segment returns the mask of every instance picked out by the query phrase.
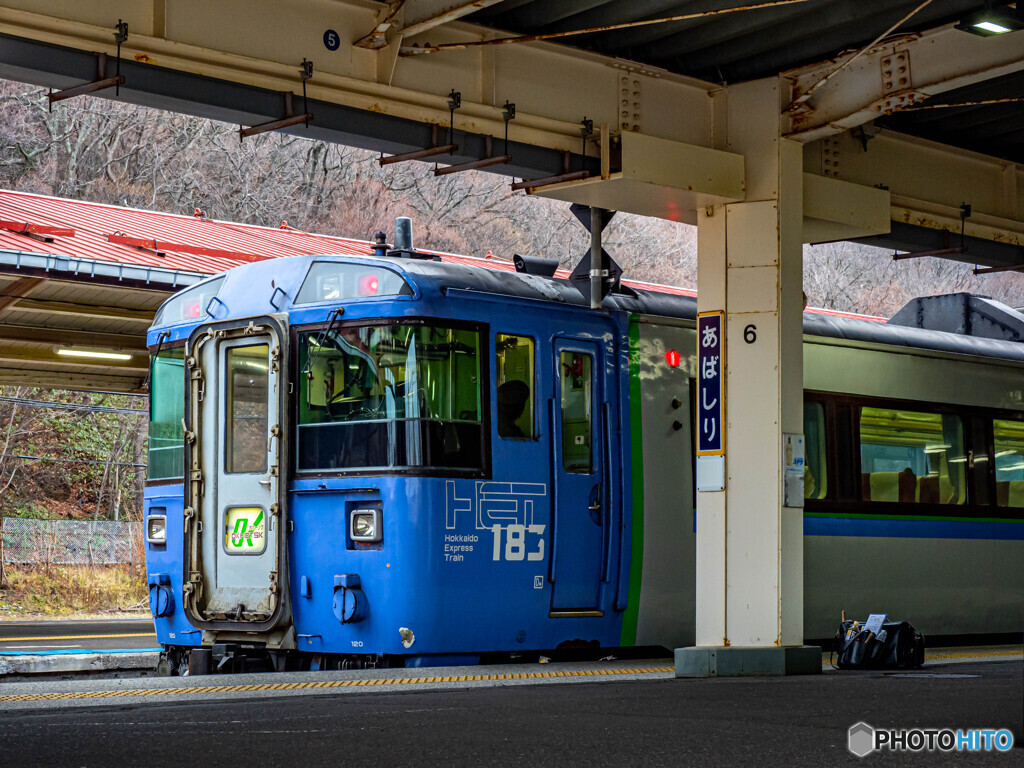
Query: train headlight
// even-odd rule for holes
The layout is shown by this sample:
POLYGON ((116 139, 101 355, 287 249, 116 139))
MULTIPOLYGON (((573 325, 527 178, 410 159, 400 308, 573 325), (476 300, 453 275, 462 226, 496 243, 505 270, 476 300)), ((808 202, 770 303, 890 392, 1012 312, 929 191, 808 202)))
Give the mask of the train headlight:
POLYGON ((351 512, 350 523, 350 537, 355 542, 378 542, 382 539, 381 509, 356 509, 351 512))
POLYGON ((166 544, 166 515, 151 515, 147 518, 146 525, 146 542, 153 544, 166 544))

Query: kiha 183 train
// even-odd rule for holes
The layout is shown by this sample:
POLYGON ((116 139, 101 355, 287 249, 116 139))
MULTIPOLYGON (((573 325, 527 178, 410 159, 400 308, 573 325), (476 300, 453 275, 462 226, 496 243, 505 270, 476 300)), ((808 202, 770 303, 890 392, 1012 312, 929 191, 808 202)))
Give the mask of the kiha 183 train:
MULTIPOLYGON (((410 243, 388 255, 291 257, 244 265, 184 290, 163 304, 147 337, 152 355, 149 466, 144 509, 149 596, 166 671, 232 669, 262 657, 276 670, 474 662, 484 654, 528 655, 564 648, 679 647, 694 643, 696 522, 692 456, 696 302, 692 294, 649 286, 610 295, 596 312, 567 281, 482 260, 421 258, 410 243)), ((1024 345, 806 311, 804 318, 805 434, 805 637, 830 638, 844 609, 853 616, 886 611, 935 636, 1018 633, 1024 623, 1024 345)))

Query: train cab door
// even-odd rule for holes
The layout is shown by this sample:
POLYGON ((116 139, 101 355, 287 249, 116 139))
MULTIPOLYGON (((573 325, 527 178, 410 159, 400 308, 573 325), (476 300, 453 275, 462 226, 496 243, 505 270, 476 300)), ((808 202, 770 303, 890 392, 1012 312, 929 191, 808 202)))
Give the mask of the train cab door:
POLYGON ((554 500, 551 569, 552 589, 551 616, 597 615, 599 610, 600 588, 605 568, 607 536, 611 518, 605 468, 605 410, 602 405, 608 385, 601 346, 592 341, 556 337, 553 348, 557 382, 552 403, 554 500))
POLYGON ((185 552, 184 602, 187 617, 194 626, 214 630, 240 630, 262 632, 273 629, 288 620, 284 488, 285 453, 282 447, 287 336, 284 323, 267 316, 237 324, 223 323, 201 327, 191 337, 186 358, 187 382, 185 552))

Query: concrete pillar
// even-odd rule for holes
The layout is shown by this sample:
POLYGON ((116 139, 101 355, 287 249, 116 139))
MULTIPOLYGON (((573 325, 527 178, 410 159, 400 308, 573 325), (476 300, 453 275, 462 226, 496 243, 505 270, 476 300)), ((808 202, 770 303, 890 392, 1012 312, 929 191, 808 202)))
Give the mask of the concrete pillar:
POLYGON ((820 650, 803 647, 803 509, 784 505, 784 434, 802 434, 802 146, 780 137, 781 100, 778 80, 771 79, 728 88, 716 98, 716 139, 719 147, 745 156, 746 201, 701 209, 698 224, 698 310, 725 312, 725 433, 724 490, 697 492, 697 558, 696 647, 676 650, 676 676, 821 672, 820 650))

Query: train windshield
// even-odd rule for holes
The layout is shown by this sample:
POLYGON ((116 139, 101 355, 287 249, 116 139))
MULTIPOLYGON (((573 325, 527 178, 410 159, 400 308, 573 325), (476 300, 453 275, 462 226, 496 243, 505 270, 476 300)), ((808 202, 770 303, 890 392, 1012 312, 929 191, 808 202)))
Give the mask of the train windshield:
POLYGON ((306 332, 299 335, 299 388, 297 450, 298 471, 369 469, 433 468, 480 471, 484 466, 481 384, 480 334, 477 330, 439 325, 409 324, 382 325, 378 324, 306 332))

